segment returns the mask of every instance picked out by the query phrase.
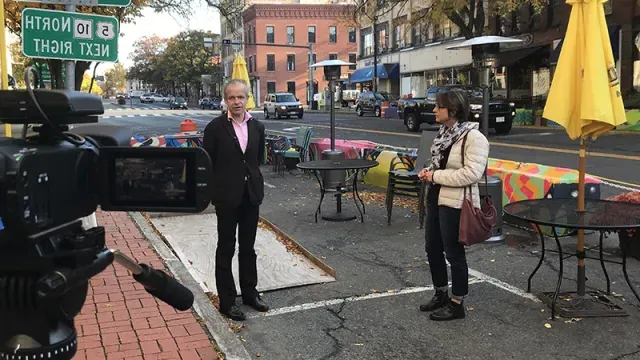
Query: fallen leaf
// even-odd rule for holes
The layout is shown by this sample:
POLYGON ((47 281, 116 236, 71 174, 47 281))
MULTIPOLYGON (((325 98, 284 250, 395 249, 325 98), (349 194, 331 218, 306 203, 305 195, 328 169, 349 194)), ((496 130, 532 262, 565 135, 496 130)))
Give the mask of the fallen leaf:
POLYGON ((244 339, 246 338, 240 337, 240 339, 242 342, 246 342, 248 340, 244 339))
POLYGON ((495 262, 495 259, 491 259, 490 262, 495 262))
POLYGON ((466 308, 468 311, 472 311, 475 309, 471 306, 467 306, 466 308))
POLYGON ((545 309, 541 309, 541 312, 545 312, 545 309))
POLYGON ((548 329, 552 328, 551 327, 551 324, 547 323, 546 322, 544 326, 548 329))
POLYGON ((295 267, 298 265, 296 264, 291 265, 294 267, 295 267))
POLYGON ((259 292, 259 296, 263 296, 263 295, 262 291, 260 294, 259 292))
POLYGON ((357 346, 362 346, 365 344, 359 343, 357 343, 353 345, 357 346))
POLYGON ((623 294, 616 293, 612 295, 614 295, 614 297, 622 297, 625 295, 623 294))
POLYGON ((393 290, 389 290, 386 292, 392 294, 394 291, 393 290))
POLYGON ((429 261, 424 262, 428 265, 430 264, 429 261))
POLYGON ((410 273, 414 271, 413 270, 409 270, 406 272, 410 273))
POLYGON ((257 352, 256 355, 256 357, 261 357, 261 353, 259 352, 257 352))
POLYGON ((192 265, 193 265, 193 262, 190 260, 188 260, 189 264, 192 265))

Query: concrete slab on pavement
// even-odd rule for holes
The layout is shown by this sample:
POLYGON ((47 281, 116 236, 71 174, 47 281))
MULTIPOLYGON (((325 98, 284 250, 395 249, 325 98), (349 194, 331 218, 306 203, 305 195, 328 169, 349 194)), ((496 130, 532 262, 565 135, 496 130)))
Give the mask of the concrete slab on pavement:
MULTIPOLYGON (((213 214, 199 214, 186 216, 150 218, 154 226, 166 238, 170 245, 205 292, 217 294, 215 272, 215 257, 217 245, 217 217, 213 214)), ((335 281, 334 277, 328 274, 302 255, 288 248, 282 241, 278 240, 278 234, 265 225, 258 228, 255 246, 258 268, 258 291, 268 291, 291 287, 335 281)), ((238 260, 239 248, 237 245, 232 265, 237 292, 240 296, 241 290, 239 283, 238 260)))

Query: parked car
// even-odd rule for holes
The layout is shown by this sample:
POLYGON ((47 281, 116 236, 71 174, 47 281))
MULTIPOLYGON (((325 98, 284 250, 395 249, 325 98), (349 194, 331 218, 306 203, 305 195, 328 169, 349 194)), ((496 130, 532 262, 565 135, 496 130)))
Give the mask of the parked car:
POLYGON ((362 116, 367 113, 370 113, 377 117, 381 117, 382 113, 383 102, 387 102, 390 104, 387 106, 397 106, 397 101, 392 95, 387 92, 377 92, 368 91, 361 93, 357 100, 355 109, 358 116, 362 116))
POLYGON ((153 103, 155 100, 152 93, 146 93, 140 96, 140 102, 143 103, 153 103))
POLYGON ((152 96, 154 103, 155 101, 162 102, 166 102, 167 100, 167 98, 162 95, 154 93, 152 96))
POLYGON ((187 110, 187 103, 185 99, 181 97, 176 97, 170 104, 170 108, 171 110, 176 109, 183 109, 187 110))
POLYGON ((267 120, 272 114, 279 119, 283 117, 289 118, 296 115, 299 119, 303 119, 304 110, 300 101, 292 93, 273 93, 265 95, 264 108, 264 116, 267 120))
MULTIPOLYGON (((419 131, 421 123, 436 124, 434 111, 437 92, 447 89, 456 88, 460 88, 468 93, 470 105, 470 112, 468 121, 480 122, 482 117, 482 90, 480 87, 468 85, 446 85, 442 86, 435 86, 428 89, 426 98, 399 99, 398 104, 398 116, 404 123, 409 131, 414 132, 419 131)), ((515 103, 504 100, 496 99, 491 99, 489 103, 489 128, 493 128, 499 134, 504 135, 510 133, 515 115, 515 103)))
POLYGON ((216 99, 204 98, 199 101, 200 105, 201 110, 207 109, 212 110, 218 110, 222 107, 221 106, 220 100, 216 99))

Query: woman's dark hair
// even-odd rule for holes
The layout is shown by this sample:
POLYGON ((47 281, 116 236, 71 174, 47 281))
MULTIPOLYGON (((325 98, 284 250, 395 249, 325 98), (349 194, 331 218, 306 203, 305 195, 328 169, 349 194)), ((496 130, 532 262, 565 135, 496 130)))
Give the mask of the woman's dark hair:
POLYGON ((470 107, 467 92, 462 89, 456 88, 444 89, 437 92, 436 99, 436 103, 439 108, 444 108, 448 109, 450 118, 455 118, 458 122, 465 122, 469 119, 470 107))

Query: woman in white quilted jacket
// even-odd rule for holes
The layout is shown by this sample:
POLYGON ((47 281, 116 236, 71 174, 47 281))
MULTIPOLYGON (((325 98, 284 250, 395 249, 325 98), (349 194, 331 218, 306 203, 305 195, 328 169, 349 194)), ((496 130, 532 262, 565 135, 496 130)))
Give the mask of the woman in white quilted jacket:
POLYGON ((478 130, 479 124, 474 122, 468 122, 470 109, 467 93, 460 89, 452 89, 437 93, 435 112, 436 120, 441 126, 430 149, 431 155, 431 164, 419 172, 420 179, 430 183, 427 195, 427 205, 426 248, 435 294, 429 302, 420 306, 420 311, 431 311, 430 320, 443 321, 465 318, 463 299, 468 293, 468 269, 464 245, 459 242, 459 232, 461 208, 464 196, 464 188, 471 186, 474 207, 480 208, 480 201, 477 184, 481 179, 488 161, 489 145, 487 138, 478 130), (450 297, 448 290, 448 274, 445 258, 450 263, 452 288, 450 297), (462 165, 462 155, 464 151, 464 165, 462 165))

